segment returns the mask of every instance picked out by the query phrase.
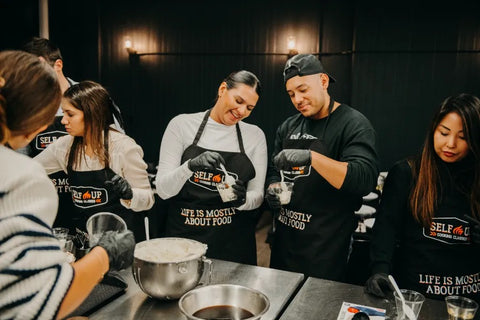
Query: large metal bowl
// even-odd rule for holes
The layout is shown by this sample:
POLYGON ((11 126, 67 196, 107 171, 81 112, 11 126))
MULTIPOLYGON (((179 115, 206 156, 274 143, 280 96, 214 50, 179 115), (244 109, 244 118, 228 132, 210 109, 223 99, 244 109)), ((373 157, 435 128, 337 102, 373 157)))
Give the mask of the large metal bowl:
POLYGON ((211 261, 205 258, 205 254, 207 250, 207 245, 194 240, 183 238, 157 238, 144 241, 136 244, 134 255, 134 260, 132 266, 133 277, 143 292, 154 298, 169 300, 180 298, 186 292, 197 286, 203 274, 205 263, 209 264, 209 274, 208 283, 211 277, 211 261))
POLYGON ((210 285, 199 287, 188 292, 181 297, 178 303, 181 311, 189 320, 222 319, 230 319, 241 320, 245 319, 252 320, 258 320, 268 311, 270 304, 269 299, 262 293, 254 289, 238 285, 228 284, 218 284, 216 285, 210 285))

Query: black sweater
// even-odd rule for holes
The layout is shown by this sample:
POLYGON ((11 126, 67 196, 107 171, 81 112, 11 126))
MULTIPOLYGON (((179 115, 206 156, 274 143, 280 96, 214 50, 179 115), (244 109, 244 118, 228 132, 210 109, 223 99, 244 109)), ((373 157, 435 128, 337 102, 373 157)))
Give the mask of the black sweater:
POLYGON ((463 214, 471 214, 469 197, 473 178, 471 163, 467 160, 452 164, 441 163, 439 166, 440 180, 439 184, 440 194, 431 227, 424 227, 415 220, 410 209, 409 198, 413 185, 412 171, 407 161, 403 160, 396 163, 390 170, 386 179, 373 230, 371 246, 372 273, 393 273, 401 286, 421 292, 428 297, 441 299, 447 295, 459 295, 470 296, 479 301, 480 295, 480 261, 479 248, 470 242, 469 225, 463 218, 463 214))
MULTIPOLYGON (((317 120, 306 118, 301 114, 294 115, 286 119, 277 130, 271 160, 283 149, 283 142, 285 138, 306 139, 322 139, 325 148, 324 155, 335 160, 348 163, 347 174, 340 191, 361 197, 375 189, 378 176, 378 158, 376 148, 376 133, 369 121, 363 114, 347 105, 342 104, 328 117, 317 120)), ((270 161, 266 182, 267 186, 272 182, 280 180, 278 172, 270 161)))

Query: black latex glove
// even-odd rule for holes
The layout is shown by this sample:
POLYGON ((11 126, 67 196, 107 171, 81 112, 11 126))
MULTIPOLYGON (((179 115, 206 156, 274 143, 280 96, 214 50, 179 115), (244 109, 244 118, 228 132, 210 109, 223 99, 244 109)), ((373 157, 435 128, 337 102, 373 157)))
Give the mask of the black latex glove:
POLYGON ((476 219, 468 215, 464 215, 464 217, 470 224, 470 232, 471 242, 477 245, 480 245, 480 222, 476 219))
POLYGON ((126 180, 117 174, 113 176, 111 180, 109 180, 105 181, 105 184, 111 186, 114 192, 119 195, 121 199, 127 200, 131 200, 133 196, 133 193, 130 185, 127 180, 126 180))
POLYGON ((246 201, 246 190, 244 182, 240 180, 236 180, 234 185, 232 185, 233 191, 237 197, 238 198, 232 201, 231 200, 231 205, 237 208, 244 204, 246 201))
POLYGON ((365 284, 365 292, 372 294, 379 297, 386 298, 388 294, 393 292, 394 288, 389 279, 387 274, 383 273, 376 273, 367 280, 365 284))
POLYGON ((116 271, 124 269, 130 266, 133 262, 134 253, 135 245, 135 240, 132 231, 128 230, 122 232, 114 231, 107 231, 103 233, 97 244, 99 246, 103 248, 107 251, 109 259, 109 269, 116 271))
POLYGON ((278 195, 278 194, 275 193, 273 189, 269 186, 266 191, 265 194, 265 198, 267 202, 267 203, 272 210, 280 210, 281 206, 280 199, 278 195))
POLYGON ((189 160, 188 167, 191 171, 195 171, 207 169, 214 169, 219 167, 221 162, 225 166, 225 161, 219 153, 211 151, 205 151, 196 157, 189 160))
POLYGON ((273 162, 275 166, 278 170, 286 170, 288 171, 292 169, 292 167, 303 166, 307 166, 311 164, 311 154, 310 150, 302 149, 285 149, 280 152, 274 157, 273 162))

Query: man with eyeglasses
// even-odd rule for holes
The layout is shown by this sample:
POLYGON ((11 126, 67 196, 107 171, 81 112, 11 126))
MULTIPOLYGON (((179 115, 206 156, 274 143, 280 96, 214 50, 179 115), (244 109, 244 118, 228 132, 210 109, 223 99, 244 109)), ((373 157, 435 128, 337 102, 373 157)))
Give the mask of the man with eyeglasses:
POLYGON ((288 60, 283 72, 286 89, 292 103, 299 113, 288 118, 277 129, 272 157, 267 176, 267 185, 281 180, 280 170, 285 180, 294 182, 292 197, 288 204, 280 205, 279 197, 267 188, 266 201, 275 213, 275 232, 273 238, 270 267, 303 273, 308 276, 339 281, 345 280, 352 233, 356 229, 355 211, 362 205, 362 197, 375 188, 378 175, 378 160, 376 148, 376 133, 368 119, 358 111, 347 105, 336 101, 328 94, 328 86, 336 81, 325 70, 318 58, 310 54, 298 54, 288 60))

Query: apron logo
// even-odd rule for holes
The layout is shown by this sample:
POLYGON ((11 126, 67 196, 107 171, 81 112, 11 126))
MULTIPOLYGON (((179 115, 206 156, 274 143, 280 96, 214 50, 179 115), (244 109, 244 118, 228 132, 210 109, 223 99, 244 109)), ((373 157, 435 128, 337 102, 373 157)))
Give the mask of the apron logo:
POLYGON ((291 134, 289 139, 294 140, 314 140, 318 139, 318 138, 309 134, 305 133, 301 134, 299 131, 299 133, 293 134, 291 134))
POLYGON ((292 167, 290 171, 284 171, 285 178, 290 181, 293 181, 298 178, 306 176, 309 176, 311 171, 311 166, 295 166, 297 167, 292 167))
POLYGON ((61 137, 68 134, 67 132, 61 131, 51 131, 49 132, 42 133, 38 135, 37 136, 35 142, 35 146, 37 150, 42 150, 44 149, 61 137))
POLYGON ((455 217, 449 217, 445 218, 434 218, 429 229, 425 228, 423 230, 423 235, 427 238, 431 239, 448 244, 470 244, 470 227, 468 226, 466 221, 459 219, 455 217))
POLYGON ((102 205, 108 203, 108 195, 107 190, 103 188, 87 187, 82 186, 76 187, 70 187, 72 195, 72 199, 75 206, 83 208, 87 208, 102 205))
MULTIPOLYGON (((225 181, 225 177, 223 173, 215 173, 204 171, 196 171, 188 181, 200 187, 204 188, 208 190, 217 192, 216 185, 225 181)), ((232 176, 236 179, 238 179, 238 175, 234 173, 228 172, 232 176)))

